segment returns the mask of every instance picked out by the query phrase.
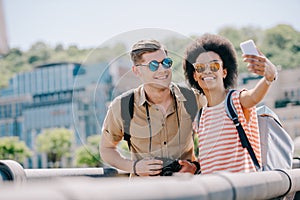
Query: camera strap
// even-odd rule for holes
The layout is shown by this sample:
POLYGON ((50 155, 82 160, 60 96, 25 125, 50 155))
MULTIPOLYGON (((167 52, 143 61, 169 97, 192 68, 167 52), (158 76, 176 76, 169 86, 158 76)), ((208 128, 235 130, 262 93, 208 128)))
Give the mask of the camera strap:
MULTIPOLYGON (((131 142, 130 137, 131 139, 130 130, 130 124, 132 117, 133 119, 134 107, 134 89, 132 89, 127 92, 121 99, 121 114, 123 122, 124 130, 124 140, 127 141, 128 147, 130 150, 131 148, 131 142)), ((193 120, 195 116, 197 113, 197 103, 195 95, 193 91, 185 87, 186 86, 177 85, 179 89, 187 101, 184 101, 184 106, 191 118, 193 120)), ((171 86, 172 93, 174 100, 174 104, 177 120, 178 126, 178 130, 180 130, 180 125, 178 111, 178 107, 175 94, 174 91, 174 85, 171 86)), ((148 108, 148 112, 147 121, 149 128, 151 125, 150 114, 148 108), (149 115, 149 120, 148 118, 149 115)), ((148 130, 151 131, 150 147, 151 146, 152 140, 152 130, 148 130)), ((179 143, 180 141, 180 133, 179 135, 179 143)), ((147 108, 146 111, 147 113, 147 108)))
MULTIPOLYGON (((178 106, 176 98, 174 91, 174 86, 172 86, 171 89, 172 96, 174 101, 174 106, 177 120, 178 130, 178 134, 179 134, 178 138, 178 142, 180 151, 181 151, 180 138, 180 124, 178 110, 178 106)), ((149 110, 148 104, 146 101, 144 104, 146 111, 148 127, 149 127, 149 154, 152 150, 152 133, 151 120, 149 110)), ((181 158, 181 153, 183 152, 180 152, 180 156, 181 158)))
POLYGON ((149 152, 151 152, 152 148, 152 132, 151 121, 149 111, 148 104, 146 101, 144 105, 145 106, 147 117, 147 121, 149 129, 149 152))

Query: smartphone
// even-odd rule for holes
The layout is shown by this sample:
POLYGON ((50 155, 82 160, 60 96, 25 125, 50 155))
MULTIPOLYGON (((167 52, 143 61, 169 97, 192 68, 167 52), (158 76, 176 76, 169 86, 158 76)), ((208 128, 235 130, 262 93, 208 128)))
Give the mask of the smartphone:
POLYGON ((253 40, 247 40, 247 41, 240 43, 240 47, 243 53, 243 54, 252 55, 256 55, 258 56, 259 54, 256 48, 256 46, 253 40))

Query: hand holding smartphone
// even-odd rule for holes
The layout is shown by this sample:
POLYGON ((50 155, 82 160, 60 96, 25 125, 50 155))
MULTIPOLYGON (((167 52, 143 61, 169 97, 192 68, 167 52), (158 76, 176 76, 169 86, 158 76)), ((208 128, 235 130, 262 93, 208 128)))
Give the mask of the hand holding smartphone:
POLYGON ((256 55, 258 56, 259 54, 257 50, 256 46, 253 40, 248 40, 246 41, 241 43, 240 45, 241 51, 242 49, 243 54, 252 55, 256 55))

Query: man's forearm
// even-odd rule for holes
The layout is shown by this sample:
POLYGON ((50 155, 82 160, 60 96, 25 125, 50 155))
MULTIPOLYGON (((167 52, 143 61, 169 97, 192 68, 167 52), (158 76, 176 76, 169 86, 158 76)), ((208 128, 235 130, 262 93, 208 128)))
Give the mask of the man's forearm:
POLYGON ((101 144, 100 148, 100 152, 102 160, 113 167, 117 168, 121 170, 126 171, 130 173, 133 173, 133 161, 125 158, 118 152, 116 148, 102 146, 101 144))

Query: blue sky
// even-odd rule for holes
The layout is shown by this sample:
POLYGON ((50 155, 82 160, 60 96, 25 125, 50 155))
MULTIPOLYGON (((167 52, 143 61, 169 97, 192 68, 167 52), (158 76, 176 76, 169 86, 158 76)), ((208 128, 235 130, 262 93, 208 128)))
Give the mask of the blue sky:
POLYGON ((134 30, 146 28, 155 28, 171 30, 187 36, 194 34, 201 34, 206 32, 215 33, 221 28, 225 26, 233 26, 237 28, 248 26, 252 26, 264 29, 269 28, 281 23, 292 25, 298 31, 300 31, 300 0, 253 0, 249 1, 235 0, 209 0, 205 1, 201 0, 153 0, 149 1, 135 0, 122 1, 110 0, 108 1, 94 0, 2 0, 3 2, 9 46, 16 47, 26 50, 36 41, 43 41, 50 45, 55 45, 60 43, 66 46, 74 43, 80 47, 93 47, 98 46, 116 36, 134 30))

